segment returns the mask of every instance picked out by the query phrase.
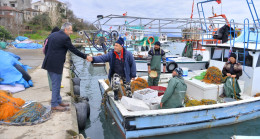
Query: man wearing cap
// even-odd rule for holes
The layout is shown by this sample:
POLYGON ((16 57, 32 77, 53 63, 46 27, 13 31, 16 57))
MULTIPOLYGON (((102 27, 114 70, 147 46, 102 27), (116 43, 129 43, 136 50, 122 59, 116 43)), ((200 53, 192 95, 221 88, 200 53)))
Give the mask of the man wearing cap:
POLYGON ((236 62, 236 55, 235 53, 231 53, 230 56, 229 61, 225 63, 225 64, 222 71, 223 75, 223 76, 227 76, 227 78, 224 84, 224 93, 220 96, 223 97, 225 97, 224 96, 236 99, 240 99, 240 94, 239 94, 241 91, 239 85, 237 81, 242 74, 242 68, 241 64, 236 62))
POLYGON ((160 107, 160 108, 164 109, 175 108, 183 107, 184 105, 184 100, 187 88, 187 86, 184 81, 183 76, 182 78, 183 71, 181 68, 177 68, 172 72, 172 76, 173 76, 170 80, 168 84, 168 86, 161 100, 160 107))
POLYGON ((96 63, 102 63, 109 62, 110 68, 108 77, 114 92, 114 99, 118 101, 118 93, 120 85, 120 80, 123 80, 123 83, 126 90, 126 94, 128 97, 132 97, 132 94, 130 85, 131 79, 135 78, 136 76, 136 64, 133 56, 131 52, 127 51, 123 46, 124 46, 124 42, 123 38, 120 37, 116 42, 114 46, 114 49, 108 53, 107 54, 95 57, 88 56, 87 58, 89 62, 96 63))
POLYGON ((166 58, 165 53, 160 47, 161 45, 159 41, 155 42, 153 50, 152 48, 148 53, 148 59, 147 63, 148 67, 148 75, 151 75, 150 74, 152 70, 157 72, 157 77, 153 78, 152 78, 149 76, 148 77, 148 85, 151 86, 158 86, 159 78, 160 80, 161 66, 161 60, 163 60, 163 72, 167 71, 166 70, 166 58))

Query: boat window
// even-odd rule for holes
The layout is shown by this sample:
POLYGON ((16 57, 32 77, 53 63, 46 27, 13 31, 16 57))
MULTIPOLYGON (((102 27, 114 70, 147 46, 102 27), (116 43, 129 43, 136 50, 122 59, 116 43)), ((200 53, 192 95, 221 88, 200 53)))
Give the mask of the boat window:
POLYGON ((229 49, 225 49, 224 51, 224 55, 223 62, 227 62, 228 61, 229 53, 229 49))
MULTIPOLYGON (((245 66, 248 66, 252 67, 253 63, 253 58, 251 55, 250 56, 248 51, 245 51, 245 66)), ((243 66, 244 55, 244 51, 243 50, 239 50, 238 53, 238 60, 237 58, 238 61, 237 62, 241 63, 243 66)))
POLYGON ((256 67, 260 67, 260 54, 257 61, 256 67))
POLYGON ((223 49, 216 48, 212 48, 211 51, 211 57, 212 55, 211 59, 213 60, 222 61, 222 55, 223 49))

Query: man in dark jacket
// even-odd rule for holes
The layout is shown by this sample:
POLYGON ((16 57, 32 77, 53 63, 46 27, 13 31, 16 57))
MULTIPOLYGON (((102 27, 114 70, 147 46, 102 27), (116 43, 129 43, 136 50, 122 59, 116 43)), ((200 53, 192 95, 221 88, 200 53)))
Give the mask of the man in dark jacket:
POLYGON ((106 54, 101 56, 93 57, 88 56, 88 61, 94 63, 101 63, 109 62, 110 68, 108 77, 110 81, 110 83, 113 89, 114 93, 114 99, 117 100, 118 100, 118 93, 120 85, 120 80, 122 79, 126 90, 126 94, 128 97, 132 97, 131 87, 130 86, 131 78, 135 78, 136 76, 136 64, 134 59, 132 53, 126 50, 123 46, 124 46, 124 42, 123 38, 120 37, 116 42, 114 46, 114 50, 113 50, 106 54))
POLYGON ((148 59, 147 63, 148 67, 148 73, 150 76, 151 70, 153 70, 157 72, 157 77, 155 78, 151 78, 149 75, 148 78, 148 85, 151 86, 158 86, 159 81, 160 77, 161 69, 161 60, 163 60, 163 71, 165 74, 166 68, 166 58, 165 53, 160 47, 161 45, 159 41, 157 41, 156 43, 155 41, 154 48, 149 51, 148 54, 148 59))
POLYGON ((60 95, 60 91, 61 81, 64 63, 65 63, 66 55, 67 51, 69 50, 78 56, 86 60, 87 56, 87 55, 83 53, 82 53, 73 46, 71 42, 70 35, 71 34, 73 33, 72 28, 72 24, 70 23, 64 23, 62 26, 60 31, 56 32, 53 33, 48 36, 48 41, 45 47, 45 57, 42 66, 42 68, 47 70, 49 75, 50 75, 52 82, 52 95, 51 104, 52 110, 64 111, 69 104, 62 103, 62 99, 60 95))

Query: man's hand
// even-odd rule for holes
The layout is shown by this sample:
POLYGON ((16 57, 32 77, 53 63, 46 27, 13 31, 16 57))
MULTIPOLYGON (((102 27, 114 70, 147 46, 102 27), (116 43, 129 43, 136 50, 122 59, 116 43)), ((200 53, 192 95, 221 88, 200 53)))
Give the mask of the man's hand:
POLYGON ((86 60, 89 62, 92 62, 93 61, 93 57, 91 56, 87 56, 86 60))
POLYGON ((160 106, 161 109, 163 105, 163 104, 161 101, 160 106))
POLYGON ((166 70, 166 66, 163 66, 163 71, 165 74, 166 70))
POLYGON ((225 74, 229 77, 232 75, 229 73, 225 74))
POLYGON ((236 75, 231 75, 232 78, 236 78, 236 75))

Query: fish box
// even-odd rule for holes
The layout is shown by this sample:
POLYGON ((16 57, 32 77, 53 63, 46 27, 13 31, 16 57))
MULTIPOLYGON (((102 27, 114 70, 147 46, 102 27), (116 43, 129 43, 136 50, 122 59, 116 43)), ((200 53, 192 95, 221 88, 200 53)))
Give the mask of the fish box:
POLYGON ((144 101, 136 99, 123 96, 121 100, 122 105, 128 110, 133 111, 138 111, 149 110, 150 108, 144 101))
MULTIPOLYGON (((205 99, 209 99, 217 101, 219 94, 220 96, 223 92, 224 84, 208 84, 199 80, 195 79, 189 80, 190 79, 185 79, 185 83, 187 84, 187 90, 186 94, 194 99, 198 100, 205 99)), ((241 94, 244 92, 244 82, 239 80, 238 81, 241 91, 240 95, 241 94)))
POLYGON ((145 88, 145 89, 134 91, 133 96, 135 98, 142 100, 148 100, 152 98, 154 98, 158 96, 158 91, 148 88, 145 88))

